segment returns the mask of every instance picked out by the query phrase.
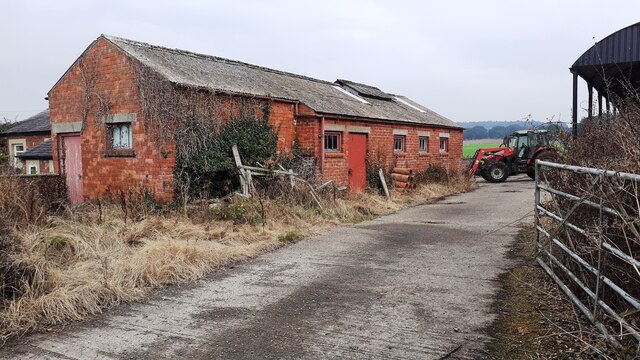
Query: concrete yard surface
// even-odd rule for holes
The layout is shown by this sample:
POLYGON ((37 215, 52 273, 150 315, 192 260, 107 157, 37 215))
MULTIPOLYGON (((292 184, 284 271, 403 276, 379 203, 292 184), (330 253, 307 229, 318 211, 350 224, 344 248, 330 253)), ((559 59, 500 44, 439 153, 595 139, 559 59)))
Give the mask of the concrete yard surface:
POLYGON ((532 222, 533 182, 524 177, 515 177, 502 184, 481 183, 480 189, 432 204, 414 207, 389 216, 337 229, 320 236, 312 237, 244 263, 217 271, 207 278, 190 285, 162 290, 145 302, 117 307, 91 321, 18 339, 0 351, 0 359, 158 359, 163 358, 214 359, 480 359, 489 357, 484 346, 491 339, 485 332, 496 317, 492 305, 500 285, 496 278, 512 265, 505 255, 518 230, 518 223, 532 222))

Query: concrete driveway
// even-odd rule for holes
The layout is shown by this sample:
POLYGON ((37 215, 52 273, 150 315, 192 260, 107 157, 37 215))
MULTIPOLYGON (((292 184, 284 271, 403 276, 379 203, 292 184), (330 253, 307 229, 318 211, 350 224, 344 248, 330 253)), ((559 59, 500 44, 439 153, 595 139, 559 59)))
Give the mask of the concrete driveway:
POLYGON ((483 345, 491 340, 484 331, 495 319, 491 306, 498 289, 497 276, 511 266, 505 255, 521 222, 530 222, 533 205, 533 182, 519 176, 502 184, 482 184, 480 190, 446 199, 436 204, 419 206, 371 221, 337 229, 325 235, 313 237, 231 268, 220 270, 208 278, 186 287, 175 287, 160 292, 144 303, 122 306, 95 320, 46 333, 26 337, 0 351, 0 358, 32 359, 148 359, 171 358, 200 359, 320 359, 328 358, 377 359, 404 359, 487 358, 483 345))

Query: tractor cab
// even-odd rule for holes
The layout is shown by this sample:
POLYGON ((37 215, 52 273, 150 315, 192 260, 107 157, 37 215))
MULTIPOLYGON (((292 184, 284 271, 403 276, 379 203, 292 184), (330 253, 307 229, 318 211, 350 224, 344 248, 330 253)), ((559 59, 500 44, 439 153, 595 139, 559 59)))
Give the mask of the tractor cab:
POLYGON ((541 148, 549 147, 548 130, 521 130, 515 132, 509 136, 504 138, 502 146, 510 148, 513 153, 511 166, 516 168, 511 170, 514 173, 526 172, 528 167, 530 166, 530 160, 539 152, 541 148))
POLYGON ((556 154, 556 149, 550 145, 548 130, 521 130, 513 133, 509 136, 504 138, 501 146, 497 148, 493 148, 479 149, 474 156, 470 164, 469 171, 470 175, 479 174, 488 181, 493 182, 501 182, 506 180, 508 176, 525 173, 533 178, 535 175, 535 159, 552 160, 556 154))

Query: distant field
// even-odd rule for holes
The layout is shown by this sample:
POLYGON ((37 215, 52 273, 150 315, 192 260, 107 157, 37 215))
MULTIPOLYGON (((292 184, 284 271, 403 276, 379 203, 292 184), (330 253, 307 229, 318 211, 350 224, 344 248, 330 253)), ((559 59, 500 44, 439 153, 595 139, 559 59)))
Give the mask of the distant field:
POLYGON ((497 140, 499 141, 492 143, 470 143, 466 141, 464 142, 463 147, 463 158, 469 158, 473 156, 478 149, 483 148, 499 147, 501 141, 497 140))
POLYGON ((464 142, 465 145, 470 144, 499 144, 504 140, 500 139, 492 139, 488 138, 490 139, 475 139, 471 140, 465 139, 464 142))

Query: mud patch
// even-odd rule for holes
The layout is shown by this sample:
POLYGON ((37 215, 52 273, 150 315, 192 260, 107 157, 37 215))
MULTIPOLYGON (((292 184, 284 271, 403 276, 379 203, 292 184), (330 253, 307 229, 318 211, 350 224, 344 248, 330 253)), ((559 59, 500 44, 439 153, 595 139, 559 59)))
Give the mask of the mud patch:
POLYGON ((422 224, 437 225, 447 224, 443 221, 430 221, 426 220, 428 221, 408 221, 404 223, 422 224))
POLYGON ((205 310, 191 316, 195 319, 202 319, 215 321, 220 320, 232 318, 238 318, 245 317, 251 314, 251 310, 246 308, 240 307, 219 307, 211 309, 205 310))

